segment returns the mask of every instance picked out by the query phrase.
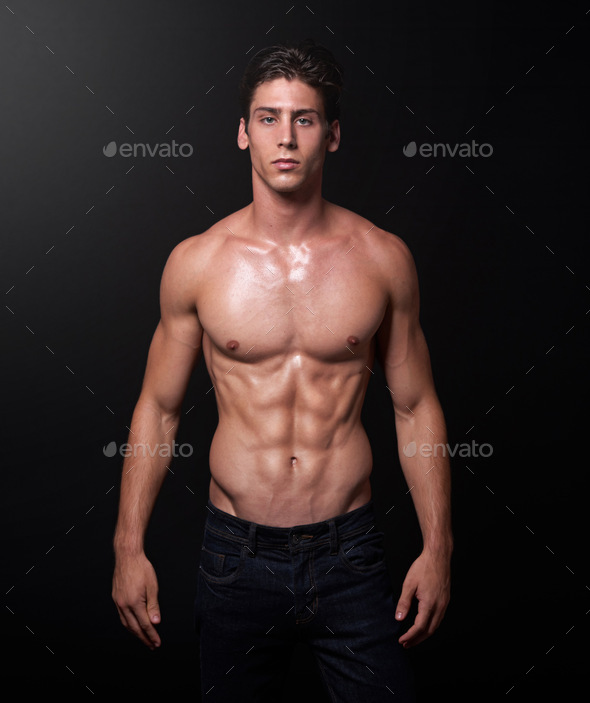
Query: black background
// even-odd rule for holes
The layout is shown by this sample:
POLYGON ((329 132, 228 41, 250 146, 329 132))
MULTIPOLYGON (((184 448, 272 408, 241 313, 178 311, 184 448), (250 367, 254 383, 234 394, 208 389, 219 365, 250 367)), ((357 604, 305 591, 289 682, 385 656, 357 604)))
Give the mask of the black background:
MULTIPOLYGON (((14 2, 0 10, 2 256, 2 486, 3 644, 11 650, 4 680, 20 696, 57 694, 81 701, 87 696, 198 699, 198 649, 192 630, 192 610, 209 477, 207 456, 217 417, 206 369, 201 361, 187 391, 177 442, 194 446, 192 457, 174 459, 148 528, 147 551, 159 577, 162 648, 151 653, 121 626, 111 597, 112 537, 116 516, 121 460, 102 453, 108 442, 123 443, 141 385, 149 343, 159 318, 158 284, 166 258, 176 244, 251 201, 250 156, 237 148, 237 83, 251 54, 282 39, 313 37, 330 48, 345 67, 341 148, 325 162, 324 196, 405 239, 415 258, 421 285, 421 317, 451 444, 491 444, 492 456, 452 459, 455 549, 452 599, 443 625, 431 639, 411 651, 422 702, 447 697, 472 701, 569 699, 584 680, 590 587, 587 558, 587 363, 590 280, 585 210, 588 188, 588 10, 585 4, 396 2, 392 3, 142 2, 14 2), (106 157, 101 150, 110 142, 170 143, 193 145, 191 158, 106 157), (401 149, 410 142, 458 144, 491 144, 491 157, 405 157, 401 149)), ((374 370, 362 416, 374 449, 373 498, 386 534, 389 564, 396 590, 421 547, 418 526, 397 457, 392 406, 380 368, 374 370)), ((308 651, 298 648, 292 664, 295 675, 284 700, 313 699, 320 687, 308 651)))

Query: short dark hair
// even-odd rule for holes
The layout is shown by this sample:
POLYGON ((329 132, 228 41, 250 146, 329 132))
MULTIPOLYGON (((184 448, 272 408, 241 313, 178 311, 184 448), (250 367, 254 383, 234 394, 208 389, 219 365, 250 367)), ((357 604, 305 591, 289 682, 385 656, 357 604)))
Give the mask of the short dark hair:
POLYGON ((340 117, 339 102, 343 87, 343 68, 327 48, 311 39, 307 39, 299 43, 286 42, 261 49, 252 57, 245 70, 239 85, 239 101, 241 113, 248 129, 249 116, 253 95, 257 87, 264 82, 283 77, 289 80, 297 79, 319 90, 322 94, 325 115, 328 125, 340 117))

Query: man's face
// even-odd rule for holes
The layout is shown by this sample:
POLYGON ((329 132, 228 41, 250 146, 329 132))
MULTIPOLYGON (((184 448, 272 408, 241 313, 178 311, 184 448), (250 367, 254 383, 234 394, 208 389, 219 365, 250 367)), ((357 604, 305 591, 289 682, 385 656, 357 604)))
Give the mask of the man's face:
POLYGON ((241 149, 249 148, 253 168, 258 177, 270 188, 278 192, 295 192, 308 183, 312 188, 321 184, 321 174, 326 151, 334 151, 338 148, 340 136, 338 121, 334 121, 327 131, 322 97, 319 91, 297 79, 278 78, 261 84, 255 91, 250 108, 250 117, 247 135, 244 121, 241 117, 237 143, 241 149), (279 159, 291 159, 297 163, 281 163, 279 159))

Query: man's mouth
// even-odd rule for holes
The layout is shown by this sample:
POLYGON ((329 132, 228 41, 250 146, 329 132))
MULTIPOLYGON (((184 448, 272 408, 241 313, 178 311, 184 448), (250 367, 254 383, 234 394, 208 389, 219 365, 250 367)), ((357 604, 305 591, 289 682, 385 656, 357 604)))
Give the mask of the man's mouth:
POLYGON ((295 168, 299 163, 299 162, 293 159, 289 158, 283 159, 284 158, 273 161, 273 165, 274 165, 280 170, 291 170, 295 168))

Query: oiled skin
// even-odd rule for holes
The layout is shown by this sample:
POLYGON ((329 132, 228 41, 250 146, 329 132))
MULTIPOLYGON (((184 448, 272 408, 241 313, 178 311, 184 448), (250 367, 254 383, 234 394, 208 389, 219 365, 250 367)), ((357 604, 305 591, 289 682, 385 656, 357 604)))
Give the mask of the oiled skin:
MULTIPOLYGON (((214 383, 220 421, 210 451, 211 482, 209 495, 214 505, 227 512, 258 523, 285 527, 328 519, 359 507, 370 499, 371 450, 359 418, 373 360, 378 353, 393 404, 399 457, 422 531, 424 548, 408 570, 396 608, 396 619, 404 620, 414 599, 419 600, 417 619, 398 640, 405 647, 414 646, 432 634, 441 622, 450 597, 450 561, 453 545, 450 516, 450 465, 447 457, 406 456, 404 446, 446 442, 446 426, 433 381, 427 345, 420 325, 418 278, 412 255, 402 240, 346 209, 327 202, 320 194, 325 153, 337 151, 341 137, 338 119, 328 124, 319 90, 299 80, 282 77, 262 82, 252 94, 248 123, 241 117, 237 137, 238 148, 250 152, 253 201, 201 234, 182 241, 173 250, 164 269, 160 290, 161 317, 150 346, 142 389, 131 422, 129 441, 139 445, 171 445, 181 421, 181 406, 192 370, 202 352, 214 383)), ((159 490, 169 469, 168 460, 155 454, 138 460, 130 455, 123 464, 118 520, 113 543, 115 555, 112 596, 124 626, 152 649, 160 646, 158 584, 155 571, 144 550, 145 531, 159 490)))
POLYGON ((215 390, 220 420, 210 449, 210 497, 214 505, 227 512, 262 524, 282 526, 314 522, 347 512, 366 503, 370 499, 371 448, 359 418, 374 357, 375 335, 386 311, 388 296, 379 261, 375 260, 376 241, 392 235, 376 230, 370 222, 342 208, 329 204, 334 230, 298 247, 263 244, 242 234, 243 213, 239 211, 195 239, 185 255, 192 257, 200 272, 195 290, 195 301, 202 330, 202 350, 215 390))

